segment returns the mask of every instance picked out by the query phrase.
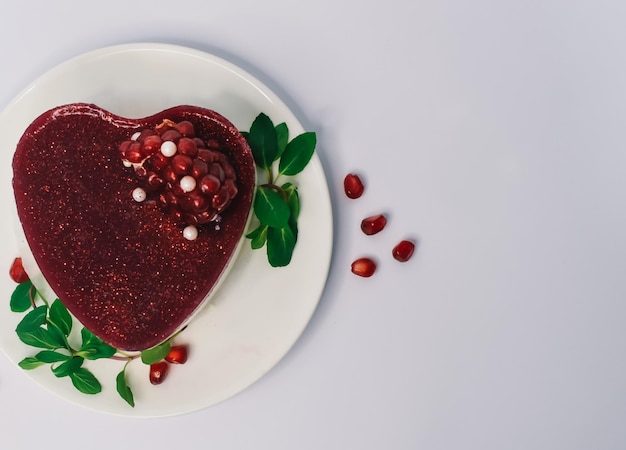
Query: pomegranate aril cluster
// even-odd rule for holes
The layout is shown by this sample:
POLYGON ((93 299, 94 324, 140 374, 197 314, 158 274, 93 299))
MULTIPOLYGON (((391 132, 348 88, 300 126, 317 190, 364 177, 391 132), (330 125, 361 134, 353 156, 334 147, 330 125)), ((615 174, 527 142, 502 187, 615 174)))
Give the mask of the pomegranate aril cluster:
POLYGON ((156 201, 166 212, 186 225, 183 234, 187 239, 194 240, 198 234, 197 226, 213 222, 218 230, 221 215, 238 193, 235 171, 220 148, 219 142, 214 139, 203 140, 196 136, 193 124, 188 121, 176 122, 165 120, 153 129, 145 129, 134 134, 129 140, 122 142, 119 148, 120 156, 125 166, 133 168, 140 184, 132 193, 133 200, 141 202, 151 199, 156 201))
MULTIPOLYGON (((364 234, 369 235, 373 235, 382 231, 385 227, 387 223, 387 217, 383 214, 377 214, 364 218, 361 222, 361 229, 364 234)), ((364 191, 364 185, 360 177, 357 174, 351 173, 344 177, 344 190, 347 197, 351 199, 356 199, 361 197, 364 191)), ((362 257, 355 260, 351 265, 351 272, 362 277, 371 277, 375 272, 377 268, 376 262, 371 257, 362 257)), ((413 241, 404 239, 394 246, 391 253, 394 259, 400 262, 407 262, 412 256, 415 249, 415 245, 413 241)))

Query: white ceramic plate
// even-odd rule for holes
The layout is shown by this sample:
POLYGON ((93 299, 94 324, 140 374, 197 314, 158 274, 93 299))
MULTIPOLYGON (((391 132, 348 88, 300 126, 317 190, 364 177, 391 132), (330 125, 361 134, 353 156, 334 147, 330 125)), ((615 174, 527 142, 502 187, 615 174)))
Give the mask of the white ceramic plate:
MULTIPOLYGON (((240 392, 268 372, 289 350, 301 334, 315 310, 325 285, 332 251, 332 213, 326 178, 319 160, 316 156, 296 180, 302 200, 299 241, 291 264, 285 268, 270 268, 263 250, 254 251, 245 243, 228 277, 211 302, 175 341, 190 344, 190 357, 186 365, 172 366, 166 382, 154 387, 148 381, 148 367, 136 360, 127 369, 128 382, 134 393, 136 406, 132 409, 117 395, 114 376, 122 369, 122 362, 108 360, 89 361, 85 364, 99 379, 104 387, 102 393, 92 396, 79 393, 67 378, 57 379, 46 366, 23 372, 47 389, 76 404, 98 411, 125 416, 148 417, 175 415, 211 406, 240 392)), ((210 54, 187 48, 158 44, 133 44, 105 48, 79 56, 54 68, 30 85, 0 115, 1 200, 8 210, 14 204, 11 186, 11 158, 17 142, 25 129, 39 114, 52 107, 73 102, 90 102, 125 117, 143 117, 178 104, 190 104, 214 109, 228 118, 240 129, 247 130, 258 113, 265 112, 275 123, 286 122, 293 137, 305 130, 282 101, 258 80, 234 65, 210 54)), ((3 251, 0 257, 6 275, 0 277, 0 298, 5 299, 5 306, 0 308, 0 347, 14 363, 38 351, 20 342, 13 330, 23 315, 9 312, 9 299, 15 285, 8 277, 8 267, 18 252, 11 215, 8 211, 2 217, 0 236, 3 251)))

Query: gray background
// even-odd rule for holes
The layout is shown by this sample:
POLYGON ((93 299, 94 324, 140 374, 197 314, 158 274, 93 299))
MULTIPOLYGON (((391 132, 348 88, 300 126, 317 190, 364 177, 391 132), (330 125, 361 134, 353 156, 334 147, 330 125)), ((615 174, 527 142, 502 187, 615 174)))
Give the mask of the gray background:
POLYGON ((39 388, 4 357, 0 358, 0 448, 30 449, 65 443, 65 448, 164 448, 261 449, 626 449, 625 232, 626 158, 623 123, 626 116, 625 3, 617 1, 541 0, 305 1, 263 0, 153 2, 112 0, 107 2, 23 1, 3 6, 1 37, 0 105, 5 106, 32 80, 66 59, 99 47, 130 42, 162 42, 185 45, 217 54, 253 73, 284 99, 307 129, 316 130, 335 208, 335 251, 327 288, 309 327, 290 353, 266 376, 236 397, 204 411, 173 418, 152 420, 122 419, 80 409, 39 388), (356 203, 341 194, 342 177, 352 170, 365 175, 367 194, 356 203), (392 261, 388 250, 405 235, 419 240, 417 255, 405 266, 392 261), (349 274, 350 261, 366 253, 378 257, 379 272, 367 281, 349 274), (382 211, 389 213, 389 228, 373 238, 361 235, 358 224, 364 216, 382 211))

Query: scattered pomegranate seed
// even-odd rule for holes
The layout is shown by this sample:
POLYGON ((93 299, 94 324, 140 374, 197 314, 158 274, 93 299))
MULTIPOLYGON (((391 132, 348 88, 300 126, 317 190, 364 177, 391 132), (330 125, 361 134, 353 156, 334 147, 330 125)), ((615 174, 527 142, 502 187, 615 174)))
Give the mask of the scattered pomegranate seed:
POLYGON ((14 259, 14 260, 10 268, 9 272, 11 279, 17 283, 23 283, 29 280, 29 277, 23 268, 22 259, 18 257, 14 259))
POLYGON ((376 269, 376 263, 370 258, 364 257, 356 260, 352 263, 351 268, 352 273, 362 277, 371 277, 374 273, 376 269))
POLYGON ((161 384, 165 379, 168 373, 169 369, 169 364, 165 361, 159 361, 161 362, 154 363, 150 365, 149 377, 151 384, 156 385, 161 384))
POLYGON ((359 176, 355 174, 348 174, 344 180, 344 189, 346 194, 349 198, 354 199, 361 197, 364 191, 364 186, 359 176))
POLYGON ((185 344, 171 347, 170 351, 165 358, 166 362, 177 364, 183 364, 187 361, 188 355, 188 348, 185 344))
POLYGON ((371 216, 362 220, 361 224, 361 228, 363 232, 367 235, 372 235, 377 233, 381 231, 386 225, 387 221, 385 216, 381 214, 377 215, 371 216))
POLYGON ((414 252, 415 248, 415 244, 411 241, 407 240, 402 240, 393 248, 392 253, 393 257, 397 260, 401 262, 405 262, 409 260, 412 256, 414 252))

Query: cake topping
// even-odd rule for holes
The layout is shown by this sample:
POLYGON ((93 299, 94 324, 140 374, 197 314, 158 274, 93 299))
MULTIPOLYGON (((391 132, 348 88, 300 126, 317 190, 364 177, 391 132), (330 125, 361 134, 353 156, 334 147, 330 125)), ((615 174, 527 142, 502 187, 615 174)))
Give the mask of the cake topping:
POLYGON ((174 122, 166 118, 157 127, 136 132, 119 146, 119 154, 125 166, 133 168, 141 186, 131 193, 136 202, 142 202, 148 199, 155 200, 163 210, 188 226, 183 233, 184 237, 190 240, 196 239, 198 231, 197 226, 214 221, 229 205, 238 192, 235 172, 223 153, 217 140, 211 138, 206 142, 196 136, 193 124, 188 121, 174 122))

